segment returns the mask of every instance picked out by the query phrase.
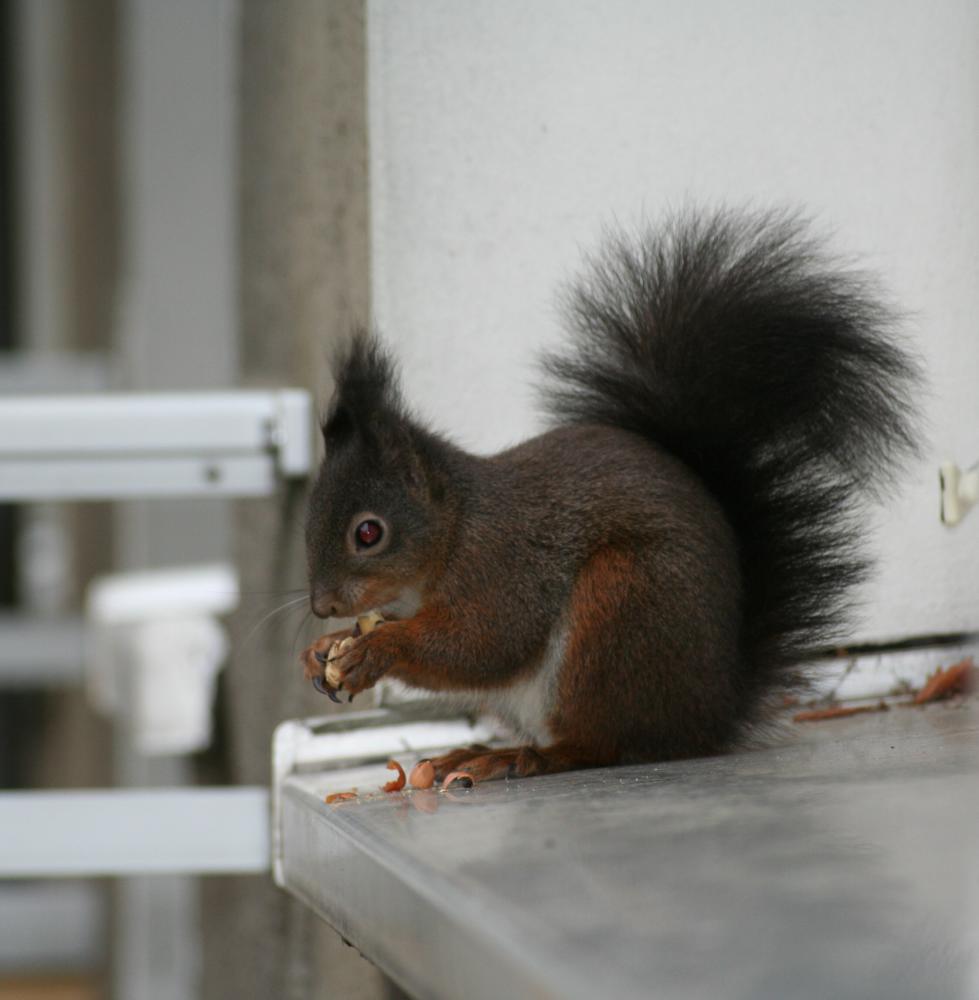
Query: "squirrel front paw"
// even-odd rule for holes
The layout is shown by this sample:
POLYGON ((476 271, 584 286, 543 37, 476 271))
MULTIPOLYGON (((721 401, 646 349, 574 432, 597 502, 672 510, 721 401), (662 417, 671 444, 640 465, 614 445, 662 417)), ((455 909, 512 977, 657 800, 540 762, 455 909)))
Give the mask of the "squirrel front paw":
POLYGON ((370 612, 359 617, 354 628, 324 635, 319 638, 301 654, 300 659, 303 665, 305 678, 312 681, 317 690, 339 703, 340 699, 337 695, 341 690, 348 694, 348 700, 352 700, 354 695, 373 686, 389 668, 375 649, 373 657, 368 658, 363 640, 385 620, 378 612, 370 612))
POLYGON ((314 685, 321 693, 326 694, 335 702, 341 701, 325 682, 325 669, 329 652, 341 642, 351 637, 353 633, 352 629, 348 629, 323 635, 303 651, 299 658, 303 666, 305 680, 312 680, 314 685))
POLYGON ((373 642, 370 633, 345 639, 335 645, 326 656, 324 679, 327 691, 342 691, 348 695, 348 700, 352 700, 355 695, 374 686, 388 670, 389 665, 373 642))

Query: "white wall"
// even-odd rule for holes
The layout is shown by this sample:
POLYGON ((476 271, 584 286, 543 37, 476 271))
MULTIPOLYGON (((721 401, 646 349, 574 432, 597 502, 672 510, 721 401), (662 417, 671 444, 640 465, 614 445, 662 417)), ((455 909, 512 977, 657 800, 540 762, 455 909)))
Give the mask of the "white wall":
POLYGON ((534 354, 560 336, 554 296, 607 222, 634 222, 686 202, 802 205, 835 234, 834 245, 878 270, 910 318, 907 328, 926 356, 933 384, 927 409, 932 440, 927 459, 913 470, 906 492, 886 511, 880 536, 882 574, 866 593, 868 611, 860 639, 875 639, 979 627, 979 513, 951 532, 938 523, 937 463, 948 455, 967 465, 979 458, 979 403, 971 396, 979 371, 977 263, 979 259, 979 6, 969 0, 840 2, 594 0, 371 0, 368 7, 374 318, 405 360, 406 389, 420 410, 471 448, 486 452, 521 439, 540 426, 533 403, 534 354))

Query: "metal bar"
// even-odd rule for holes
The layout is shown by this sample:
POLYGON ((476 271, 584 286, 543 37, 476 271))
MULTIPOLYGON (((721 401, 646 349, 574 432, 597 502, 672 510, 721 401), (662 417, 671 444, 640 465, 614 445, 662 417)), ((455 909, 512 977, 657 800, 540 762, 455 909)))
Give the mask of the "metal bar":
POLYGON ((312 461, 311 398, 305 390, 287 389, 272 391, 124 394, 89 396, 36 396, 0 400, 0 501, 63 500, 185 496, 263 496, 275 490, 276 475, 301 476, 308 472, 312 461))
POLYGON ((311 408, 310 395, 305 390, 239 391, 192 393, 131 393, 92 395, 48 395, 0 400, 0 457, 79 457, 85 455, 109 455, 194 454, 289 450, 289 466, 296 472, 308 470, 310 431, 308 424, 311 408))
POLYGON ((42 687, 80 683, 83 674, 85 629, 81 618, 47 619, 3 614, 0 618, 0 687, 42 687))
POLYGON ((115 500, 145 497, 211 496, 263 496, 271 494, 276 488, 275 463, 271 454, 256 453, 252 455, 209 454, 196 457, 150 457, 110 458, 94 455, 84 458, 25 459, 0 457, 0 499, 10 501, 69 500, 115 500))
POLYGON ((270 868, 268 790, 260 787, 223 788, 76 791, 66 792, 11 792, 0 794, 0 878, 174 874, 262 873, 270 868))

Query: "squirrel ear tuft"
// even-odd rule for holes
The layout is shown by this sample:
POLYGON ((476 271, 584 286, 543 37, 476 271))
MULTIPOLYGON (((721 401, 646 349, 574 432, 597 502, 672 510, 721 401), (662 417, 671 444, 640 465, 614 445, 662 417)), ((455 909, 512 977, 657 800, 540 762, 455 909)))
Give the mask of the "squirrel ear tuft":
POLYGON ((331 441, 339 440, 359 429, 364 434, 379 426, 386 415, 399 413, 403 410, 394 363, 375 336, 362 329, 358 329, 334 364, 336 390, 323 427, 324 436, 331 441))
POLYGON ((323 436, 328 440, 333 441, 348 437, 356 429, 356 423, 351 412, 336 395, 335 395, 322 427, 323 436))

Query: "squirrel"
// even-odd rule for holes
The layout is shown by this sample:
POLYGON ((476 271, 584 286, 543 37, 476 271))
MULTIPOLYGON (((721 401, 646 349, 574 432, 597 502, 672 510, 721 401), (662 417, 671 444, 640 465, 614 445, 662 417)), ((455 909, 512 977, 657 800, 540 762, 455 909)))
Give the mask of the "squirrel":
POLYGON ((402 397, 394 361, 373 333, 356 333, 335 369, 336 390, 324 423, 325 459, 310 492, 306 529, 311 607, 320 618, 347 617, 378 608, 390 621, 366 635, 335 631, 302 653, 305 675, 333 697, 358 694, 388 676, 494 714, 515 731, 517 745, 508 748, 468 747, 434 759, 436 781, 461 768, 475 781, 716 754, 741 744, 781 696, 802 682, 802 660, 841 638, 853 586, 869 573, 860 548, 862 500, 882 489, 918 447, 913 393, 922 379, 920 362, 898 339, 896 316, 864 274, 838 264, 795 213, 722 210, 699 214, 687 210, 634 237, 612 233, 564 300, 571 345, 544 358, 544 392, 553 426, 540 435, 490 457, 470 455, 412 417, 402 397), (323 685, 325 654, 338 639, 354 636, 333 663, 337 688, 323 685))

